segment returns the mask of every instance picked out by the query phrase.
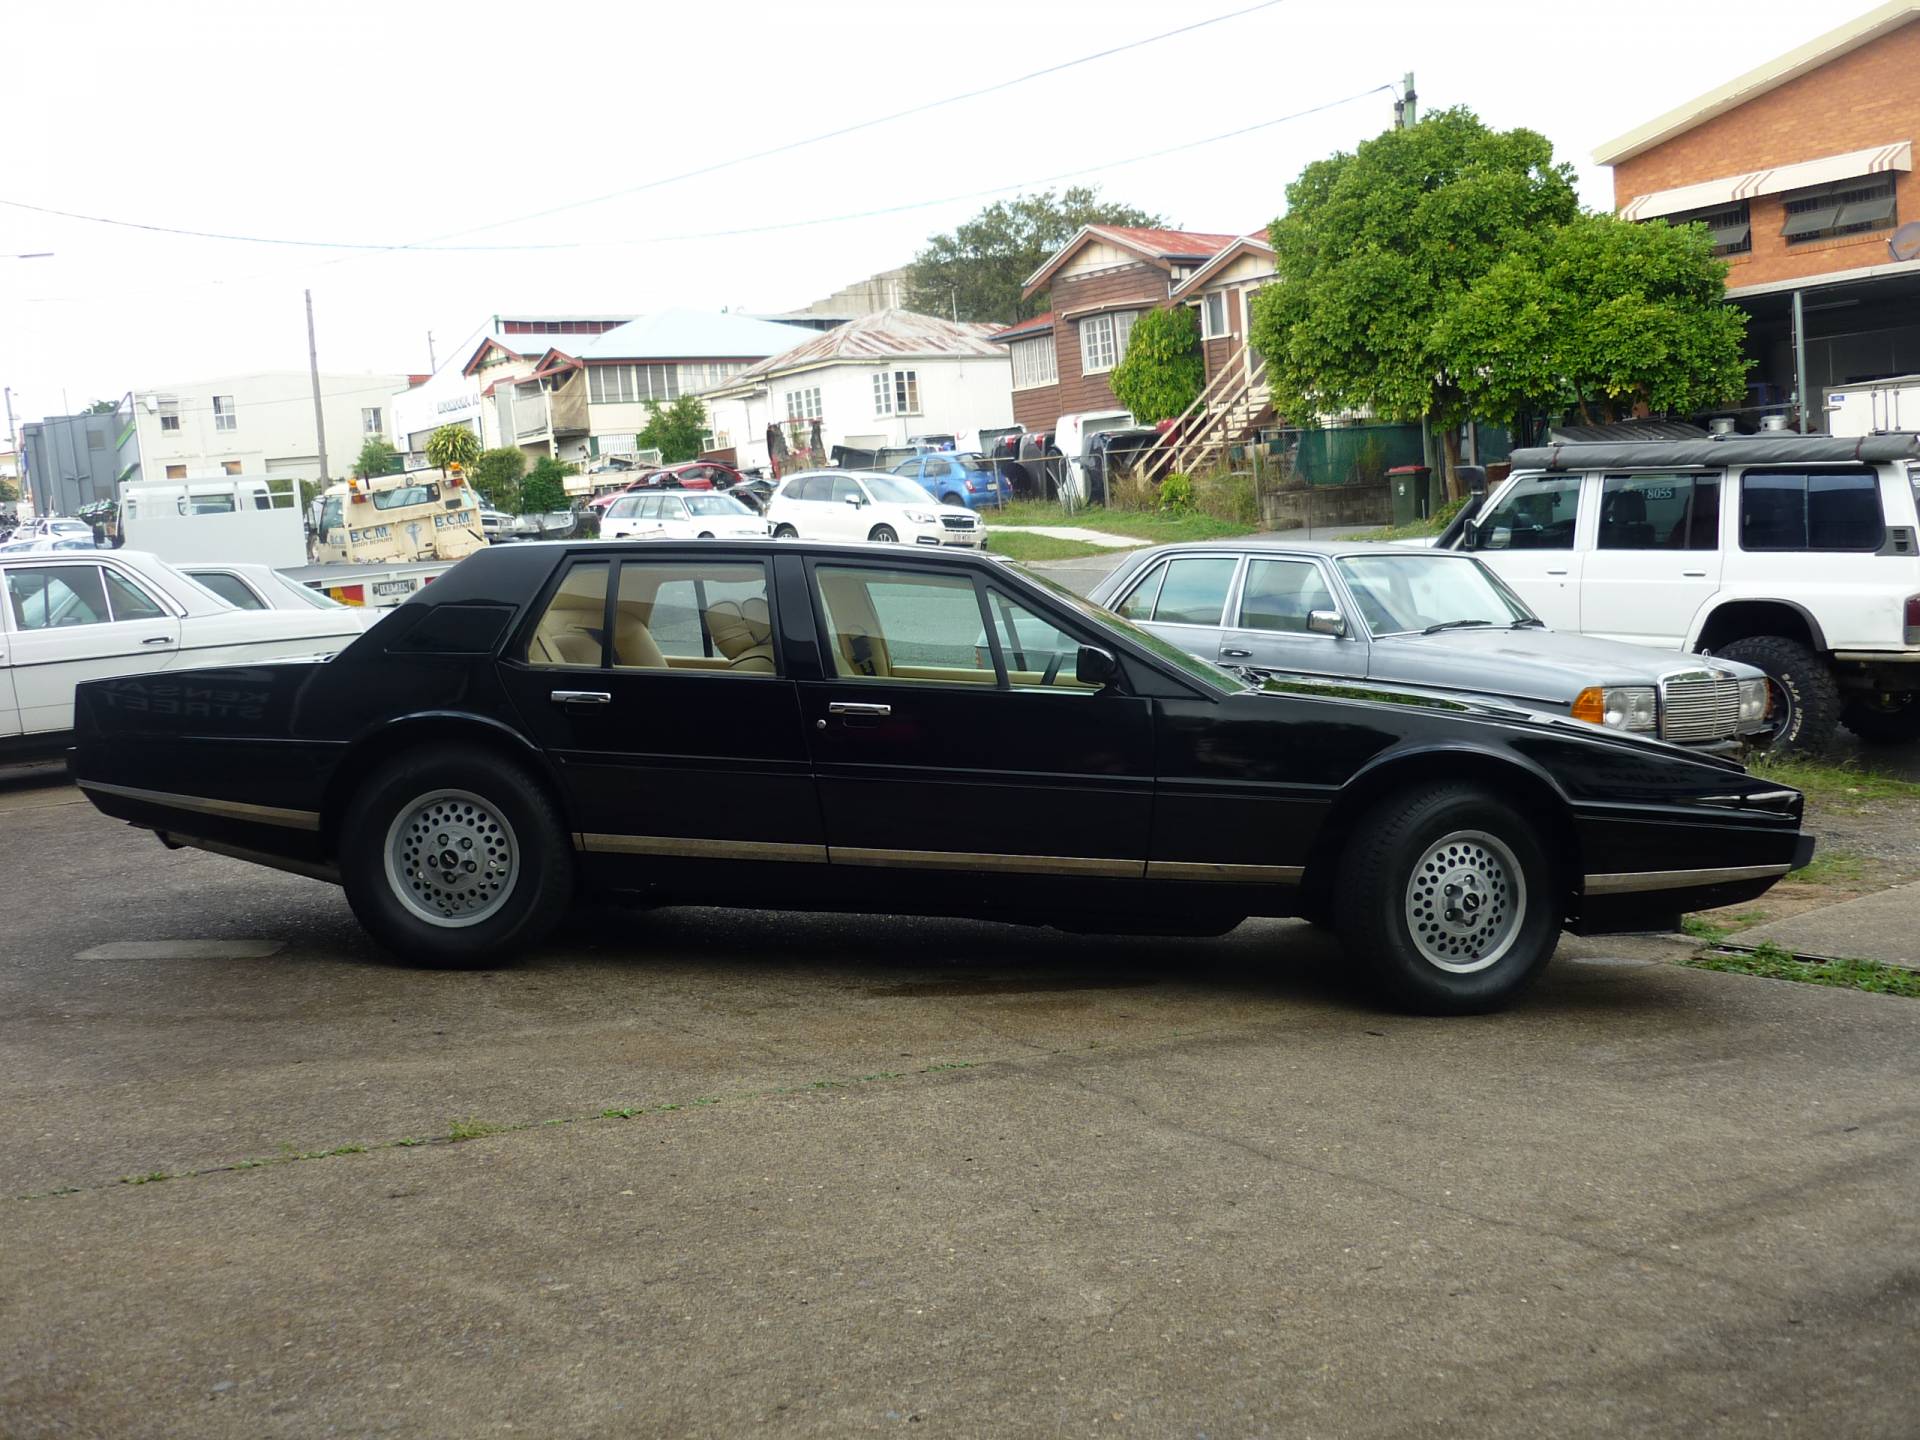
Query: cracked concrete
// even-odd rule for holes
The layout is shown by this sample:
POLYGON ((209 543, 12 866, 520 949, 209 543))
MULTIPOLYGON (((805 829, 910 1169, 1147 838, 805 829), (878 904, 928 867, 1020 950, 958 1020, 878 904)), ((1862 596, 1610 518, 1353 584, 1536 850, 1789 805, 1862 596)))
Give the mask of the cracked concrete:
POLYGON ((0 965, 0 1168, 7 1194, 0 1301, 0 1433, 9 1436, 606 1436, 919 1434, 961 1436, 1904 1436, 1920 1411, 1920 1217, 1920 1004, 1673 967, 1660 943, 1569 940, 1541 987, 1510 1014, 1453 1022, 1383 1014, 1344 981, 1337 952, 1302 926, 1268 922, 1204 942, 1075 937, 958 923, 678 912, 589 915, 523 969, 466 976, 416 972, 381 961, 328 887, 158 845, 85 809, 0 804, 0 840, 19 893, 71 895, 68 905, 14 905, 0 965), (272 956, 181 948, 162 960, 81 958, 129 941, 279 942, 272 956), (460 1121, 526 1127, 453 1144, 393 1145, 460 1121), (277 1162, 132 1186, 118 1177, 231 1165, 253 1157, 277 1162))

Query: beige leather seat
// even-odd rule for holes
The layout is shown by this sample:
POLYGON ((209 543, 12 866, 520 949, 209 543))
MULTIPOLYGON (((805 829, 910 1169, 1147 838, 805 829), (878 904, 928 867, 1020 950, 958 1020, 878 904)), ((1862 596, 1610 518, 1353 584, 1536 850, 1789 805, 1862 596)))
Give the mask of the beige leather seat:
POLYGON ((751 597, 744 602, 720 601, 706 611, 707 628, 715 647, 728 662, 730 670, 773 674, 776 668, 770 643, 771 633, 766 602, 760 597, 751 597), (755 606, 758 613, 757 624, 754 616, 755 606))
POLYGON ((627 610, 624 604, 616 611, 614 645, 614 664, 616 668, 630 668, 667 669, 668 663, 647 626, 627 610))
POLYGON ((599 635, 604 620, 604 603, 592 596, 563 592, 557 595, 540 622, 529 646, 529 662, 536 665, 555 666, 599 666, 602 660, 602 647, 599 635))
POLYGON ((836 668, 840 674, 849 676, 886 677, 893 674, 888 647, 864 584, 857 575, 823 569, 818 576, 821 593, 831 618, 837 654, 836 668))

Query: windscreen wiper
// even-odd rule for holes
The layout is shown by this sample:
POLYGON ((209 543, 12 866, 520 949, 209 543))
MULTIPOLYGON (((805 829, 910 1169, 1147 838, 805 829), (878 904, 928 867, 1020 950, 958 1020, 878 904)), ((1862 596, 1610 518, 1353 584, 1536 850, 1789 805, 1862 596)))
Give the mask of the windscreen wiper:
POLYGON ((1546 628, 1544 620, 1533 616, 1518 618, 1510 624, 1507 628, 1516 630, 1526 628, 1546 628))
POLYGON ((1456 628, 1481 627, 1490 626, 1492 622, 1482 619, 1455 619, 1436 623, 1425 628, 1421 633, 1425 635, 1430 635, 1443 631, 1456 628))

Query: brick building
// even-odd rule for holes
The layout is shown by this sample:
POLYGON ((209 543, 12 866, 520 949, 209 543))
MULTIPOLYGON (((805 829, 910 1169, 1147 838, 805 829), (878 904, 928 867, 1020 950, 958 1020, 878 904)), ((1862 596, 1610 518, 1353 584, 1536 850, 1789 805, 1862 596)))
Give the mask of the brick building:
POLYGON ((1746 411, 1750 422, 1769 412, 1799 417, 1798 396, 1807 395, 1805 429, 1824 429, 1825 393, 1830 386, 1920 371, 1920 257, 1920 233, 1920 190, 1913 173, 1914 143, 1920 136, 1920 23, 1920 0, 1894 0, 1597 148, 1595 162, 1613 166, 1616 209, 1628 219, 1706 222, 1728 267, 1728 296, 1751 314, 1749 349, 1755 363, 1746 411))

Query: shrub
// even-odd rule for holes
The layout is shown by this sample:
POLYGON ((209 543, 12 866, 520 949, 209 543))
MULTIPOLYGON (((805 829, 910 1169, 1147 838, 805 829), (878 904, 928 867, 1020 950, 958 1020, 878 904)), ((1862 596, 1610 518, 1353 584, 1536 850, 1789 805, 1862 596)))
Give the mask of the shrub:
POLYGON ((526 470, 526 456, 518 447, 499 447, 483 451, 471 467, 470 478, 474 488, 484 501, 500 512, 518 513, 521 480, 526 470))
POLYGON ((1175 309, 1147 311, 1139 317, 1132 330, 1125 355, 1109 376, 1114 396, 1145 426, 1181 415, 1200 394, 1205 382, 1205 371, 1193 312, 1183 306, 1175 309))
POLYGON ((550 457, 543 457, 537 461, 521 486, 520 495, 520 514, 535 514, 561 510, 568 507, 564 480, 574 473, 574 467, 550 457))
POLYGON ((1179 514, 1190 513, 1196 506, 1196 492, 1193 480, 1187 475, 1175 473, 1166 477, 1159 488, 1159 509, 1179 514))

